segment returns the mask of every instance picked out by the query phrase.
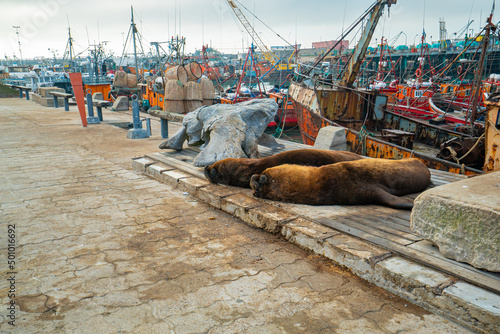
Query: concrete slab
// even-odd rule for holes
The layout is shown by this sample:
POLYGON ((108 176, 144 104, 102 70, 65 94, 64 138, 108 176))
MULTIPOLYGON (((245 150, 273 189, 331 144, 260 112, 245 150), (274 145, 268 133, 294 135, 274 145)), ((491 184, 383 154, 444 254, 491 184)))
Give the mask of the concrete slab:
MULTIPOLYGON (((47 117, 47 109, 24 99, 15 98, 1 100, 0 111, 1 150, 0 169, 0 212, 3 224, 16 224, 16 298, 9 297, 6 276, 0 282, 0 302, 4 305, 15 302, 15 326, 10 324, 6 308, 0 311, 0 333, 193 333, 321 333, 338 332, 467 334, 471 331, 362 280, 340 266, 312 252, 302 250, 281 237, 255 228, 180 191, 181 185, 192 177, 179 179, 177 188, 158 182, 145 172, 151 161, 136 159, 132 163, 140 172, 131 168, 130 158, 153 153, 163 140, 159 135, 140 141, 127 140, 124 129, 107 124, 82 127, 75 106, 70 114, 61 109, 50 110, 51 117, 47 117)), ((313 225, 296 219, 283 225, 281 231, 294 225, 319 241, 330 236, 323 227, 313 231, 313 225)), ((103 110, 108 120, 111 116, 119 122, 131 121, 130 113, 116 113, 103 110)), ((8 251, 4 246, 0 257, 6 261, 8 251)), ((173 121, 169 126, 172 133, 177 130, 173 121)), ((157 120, 152 125, 158 134, 159 124, 157 120)))
POLYGON ((462 262, 470 263, 474 267, 500 273, 500 172, 493 172, 465 180, 444 185, 425 191, 416 198, 411 217, 411 228, 414 233, 437 244, 441 253, 447 257, 462 262))
MULTIPOLYGON (((485 333, 497 333, 500 320, 498 295, 484 289, 462 282, 454 277, 422 265, 411 259, 404 258, 383 248, 325 226, 320 225, 315 221, 325 219, 335 220, 356 212, 355 208, 335 207, 335 211, 329 206, 306 209, 306 206, 277 203, 251 197, 251 191, 241 188, 208 184, 199 188, 190 194, 201 200, 238 218, 251 225, 276 234, 280 234, 293 243, 325 257, 346 268, 356 275, 364 279, 435 313, 452 320, 474 331, 485 333), (464 289, 464 285, 475 289, 474 294, 481 297, 482 304, 471 299, 471 290, 464 289), (308 218, 296 213, 308 211, 308 218)), ((373 212, 374 216, 380 216, 388 208, 378 208, 373 212)), ((169 171, 179 176, 190 173, 169 171)), ((171 167, 175 167, 175 159, 172 159, 171 167)), ((180 179, 182 180, 197 178, 194 176, 180 179)))

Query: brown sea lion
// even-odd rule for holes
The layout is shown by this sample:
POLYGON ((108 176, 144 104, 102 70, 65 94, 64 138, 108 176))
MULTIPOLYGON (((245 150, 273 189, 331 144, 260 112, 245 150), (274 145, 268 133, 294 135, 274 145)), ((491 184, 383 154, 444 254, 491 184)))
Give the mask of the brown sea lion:
POLYGON ((205 167, 204 173, 208 180, 213 183, 230 185, 249 188, 250 179, 252 175, 262 173, 265 169, 285 164, 292 164, 312 166, 320 166, 337 163, 343 161, 358 160, 363 157, 354 153, 343 151, 320 150, 314 149, 299 149, 280 153, 264 158, 259 159, 237 158, 227 158, 205 167))
POLYGON ((314 205, 346 205, 379 204, 398 209, 412 210, 413 202, 397 197, 426 190, 430 182, 431 174, 427 167, 419 160, 412 158, 400 160, 369 159, 341 162, 335 164, 318 167, 312 167, 292 165, 283 165, 267 169, 263 173, 252 176, 250 185, 254 192, 254 196, 274 200, 294 203, 314 205))

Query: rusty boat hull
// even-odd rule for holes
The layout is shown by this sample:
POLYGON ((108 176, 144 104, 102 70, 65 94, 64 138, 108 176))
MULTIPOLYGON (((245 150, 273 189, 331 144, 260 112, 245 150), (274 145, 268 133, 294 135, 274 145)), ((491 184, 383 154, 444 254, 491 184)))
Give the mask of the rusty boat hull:
POLYGON ((480 170, 476 169, 427 155, 416 151, 411 148, 413 140, 435 147, 450 139, 466 136, 465 134, 441 128, 423 121, 402 116, 384 109, 387 102, 387 97, 374 90, 362 90, 322 87, 310 88, 301 83, 292 82, 289 89, 289 95, 294 104, 294 108, 302 138, 305 144, 313 145, 320 129, 326 126, 340 126, 345 128, 347 145, 348 150, 370 157, 377 158, 398 159, 414 157, 422 161, 430 168, 469 175, 475 175, 484 173, 480 170), (368 129, 390 129, 407 132, 414 135, 401 142, 391 142, 369 135, 363 127, 364 123, 368 129))

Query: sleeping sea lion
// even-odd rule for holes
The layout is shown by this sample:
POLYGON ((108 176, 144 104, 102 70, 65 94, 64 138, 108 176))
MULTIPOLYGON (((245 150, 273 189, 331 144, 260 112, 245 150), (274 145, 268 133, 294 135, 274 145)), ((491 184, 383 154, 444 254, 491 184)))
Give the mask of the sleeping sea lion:
POLYGON ((312 167, 292 165, 283 165, 267 169, 263 173, 252 176, 250 185, 254 192, 254 196, 274 200, 294 203, 314 205, 345 205, 378 204, 398 209, 412 210, 413 202, 397 197, 408 194, 420 192, 426 189, 430 182, 431 174, 427 167, 419 160, 411 158, 400 160, 374 159, 365 159, 353 161, 349 161, 318 167, 312 167))
POLYGON ((363 157, 354 153, 343 151, 320 150, 314 149, 299 149, 280 153, 264 158, 259 159, 237 158, 227 158, 205 167, 204 172, 207 179, 213 183, 230 185, 249 188, 250 179, 252 175, 262 173, 265 169, 285 164, 292 164, 312 166, 320 166, 337 163, 342 161, 359 160, 363 157))

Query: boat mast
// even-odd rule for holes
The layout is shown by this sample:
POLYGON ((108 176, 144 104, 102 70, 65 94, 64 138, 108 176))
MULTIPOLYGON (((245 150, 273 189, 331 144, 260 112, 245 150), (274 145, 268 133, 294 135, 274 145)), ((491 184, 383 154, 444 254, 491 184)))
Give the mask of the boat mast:
POLYGON ((70 62, 71 70, 74 71, 73 55, 72 51, 73 47, 71 33, 70 29, 68 26, 68 31, 69 37, 68 41, 69 45, 69 50, 70 62))
MULTIPOLYGON (((470 112, 470 122, 471 130, 473 130, 473 126, 476 119, 477 113, 478 102, 481 89, 482 77, 485 61, 486 55, 488 51, 488 45, 491 31, 494 26, 492 22, 493 10, 487 21, 487 25, 485 28, 485 34, 482 41, 481 52, 478 68, 475 77, 473 85, 474 89, 472 104, 470 112)), ((467 120, 469 114, 468 110, 466 120, 467 120)))
POLYGON ((134 21, 133 10, 133 6, 131 6, 131 26, 133 37, 134 57, 135 61, 135 65, 137 82, 139 82, 139 76, 138 63, 136 47, 136 39, 137 29, 134 21))
POLYGON ((383 12, 383 10, 386 5, 390 8, 391 4, 396 4, 397 0, 377 0, 377 2, 372 9, 369 20, 363 32, 360 40, 356 46, 348 64, 347 64, 344 75, 341 82, 341 86, 352 87, 355 81, 359 71, 367 50, 369 44, 371 40, 378 22, 383 12))

